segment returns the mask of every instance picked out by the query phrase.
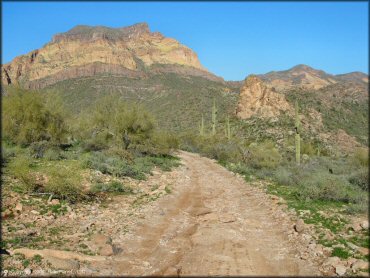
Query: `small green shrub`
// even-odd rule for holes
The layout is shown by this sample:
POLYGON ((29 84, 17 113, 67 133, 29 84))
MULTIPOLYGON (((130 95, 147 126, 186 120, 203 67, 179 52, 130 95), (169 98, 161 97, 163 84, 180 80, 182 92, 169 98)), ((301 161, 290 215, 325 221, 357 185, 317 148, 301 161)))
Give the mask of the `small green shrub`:
POLYGON ((259 144, 255 143, 253 143, 249 146, 250 156, 248 157, 246 162, 252 167, 256 169, 266 168, 268 169, 272 169, 276 168, 279 164, 281 160, 281 156, 278 150, 277 150, 272 142, 267 141, 259 144))
POLYGON ((91 191, 94 193, 101 192, 114 192, 124 194, 132 194, 135 192, 134 191, 130 186, 126 186, 121 183, 117 181, 113 181, 109 183, 97 183, 93 186, 91 191))
POLYGON ((45 184, 44 189, 45 192, 52 193, 56 196, 60 197, 61 199, 65 199, 69 201, 74 202, 80 200, 84 198, 84 194, 82 190, 81 183, 81 177, 80 172, 76 169, 72 167, 66 167, 62 165, 59 167, 54 167, 47 170, 46 174, 48 177, 49 181, 45 184))
POLYGON ((55 147, 54 147, 46 150, 43 156, 46 160, 51 161, 55 161, 60 160, 65 158, 65 156, 63 155, 61 150, 55 147))
POLYGON ((38 159, 43 157, 46 151, 50 146, 49 142, 45 141, 40 141, 38 142, 34 142, 30 144, 29 149, 29 153, 32 158, 34 158, 38 159))
POLYGON ((16 156, 16 149, 15 147, 4 144, 1 146, 2 150, 2 165, 6 164, 7 163, 13 158, 16 156))
POLYGON ((310 142, 306 142, 303 140, 301 140, 301 154, 308 154, 306 155, 312 156, 317 154, 317 150, 315 148, 310 142))
POLYGON ((238 173, 242 175, 249 176, 253 173, 252 172, 251 169, 246 166, 246 165, 239 162, 240 163, 230 163, 226 165, 229 170, 235 173, 238 173))
POLYGON ((108 174, 113 175, 117 177, 122 177, 126 176, 131 177, 137 179, 145 179, 145 174, 134 164, 133 166, 126 161, 120 158, 112 156, 108 156, 103 153, 99 152, 95 152, 85 158, 83 162, 83 165, 88 168, 97 170, 104 174, 108 174))
POLYGON ((12 160, 7 166, 6 170, 9 175, 17 179, 21 182, 21 186, 20 190, 27 192, 31 192, 35 191, 38 187, 35 174, 31 171, 34 166, 34 162, 28 157, 24 156, 19 156, 12 160))
POLYGON ((293 173, 284 167, 278 167, 275 171, 274 175, 275 179, 276 182, 281 185, 290 185, 290 186, 295 184, 295 181, 293 177, 293 173))
POLYGON ((357 202, 356 198, 358 194, 362 194, 360 192, 356 192, 355 190, 344 178, 324 172, 318 172, 307 178, 302 180, 299 185, 300 188, 299 193, 302 198, 308 198, 316 200, 321 200, 349 202, 357 202))
POLYGON ((369 165, 369 156, 368 149, 366 148, 356 148, 353 155, 353 160, 356 165, 367 166, 369 165))
POLYGON ((348 179, 350 183, 357 186, 363 190, 366 191, 369 189, 369 172, 367 168, 363 168, 358 170, 349 176, 349 179, 348 179))
POLYGON ((66 128, 64 120, 61 116, 53 111, 48 109, 45 104, 45 99, 37 92, 31 92, 18 89, 6 96, 3 97, 3 115, 2 119, 4 138, 5 138, 14 143, 27 146, 32 143, 45 140, 50 141, 60 142, 66 133, 66 128))

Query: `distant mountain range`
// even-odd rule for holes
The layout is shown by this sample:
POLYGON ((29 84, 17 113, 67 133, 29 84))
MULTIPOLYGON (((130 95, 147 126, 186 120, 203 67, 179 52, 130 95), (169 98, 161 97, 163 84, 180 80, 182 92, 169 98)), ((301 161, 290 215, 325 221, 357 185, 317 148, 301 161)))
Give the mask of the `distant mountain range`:
POLYGON ((207 70, 200 62, 195 52, 174 39, 165 37, 160 33, 150 31, 146 22, 127 27, 118 28, 83 26, 77 26, 67 32, 55 35, 52 40, 41 48, 16 58, 8 64, 2 65, 2 79, 3 89, 19 86, 28 89, 38 89, 43 92, 53 91, 62 96, 68 110, 76 114, 101 98, 105 93, 114 94, 123 99, 142 103, 154 114, 163 128, 180 131, 197 128, 197 123, 203 114, 206 121, 210 121, 210 109, 214 98, 218 106, 218 116, 221 122, 228 115, 238 116, 242 118, 258 116, 257 110, 265 116, 278 117, 280 111, 291 111, 294 99, 298 99, 303 106, 302 113, 306 113, 307 128, 312 128, 313 135, 331 133, 341 129, 363 143, 368 142, 368 75, 360 72, 334 75, 303 65, 298 65, 288 70, 274 71, 241 81, 226 81, 207 70), (319 122, 316 126, 310 125, 310 121, 319 122), (242 90, 242 102, 238 97, 242 90))

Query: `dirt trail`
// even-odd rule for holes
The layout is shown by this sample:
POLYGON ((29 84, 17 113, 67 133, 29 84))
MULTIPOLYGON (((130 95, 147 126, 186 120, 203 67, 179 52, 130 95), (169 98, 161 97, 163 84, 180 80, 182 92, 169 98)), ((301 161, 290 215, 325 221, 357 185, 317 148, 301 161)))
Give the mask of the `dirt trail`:
POLYGON ((319 275, 317 267, 307 261, 303 261, 295 256, 299 250, 289 242, 286 232, 279 221, 272 216, 271 208, 263 204, 256 193, 255 188, 249 185, 241 178, 236 176, 211 160, 194 154, 180 152, 183 165, 173 187, 173 192, 154 202, 152 207, 145 212, 145 217, 122 241, 123 252, 113 256, 103 262, 97 262, 93 264, 93 268, 98 270, 98 274, 115 275, 256 275, 319 275))

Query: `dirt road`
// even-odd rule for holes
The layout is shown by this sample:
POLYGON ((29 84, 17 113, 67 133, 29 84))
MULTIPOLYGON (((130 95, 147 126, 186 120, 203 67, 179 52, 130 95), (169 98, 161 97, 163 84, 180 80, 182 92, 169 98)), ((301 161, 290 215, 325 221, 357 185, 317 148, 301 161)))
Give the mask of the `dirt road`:
POLYGON ((293 246, 288 240, 286 231, 281 223, 272 216, 272 208, 267 206, 262 202, 255 188, 249 185, 241 178, 236 176, 211 160, 194 154, 181 152, 180 156, 183 164, 174 184, 172 193, 165 196, 154 202, 152 206, 145 212, 145 216, 130 233, 125 236, 121 245, 124 252, 115 255, 104 261, 94 263, 92 267, 101 274, 114 275, 246 275, 319 275, 317 267, 307 261, 303 261, 296 256, 299 246, 293 246))

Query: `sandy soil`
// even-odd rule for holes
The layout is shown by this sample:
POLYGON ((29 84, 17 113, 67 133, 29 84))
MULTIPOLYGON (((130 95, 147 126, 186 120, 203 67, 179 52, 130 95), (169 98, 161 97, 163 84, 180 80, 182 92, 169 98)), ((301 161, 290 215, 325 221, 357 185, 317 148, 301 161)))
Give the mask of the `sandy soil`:
POLYGON ((173 185, 173 192, 155 201, 147 210, 143 219, 122 239, 122 247, 123 251, 103 261, 94 263, 89 266, 89 270, 97 274, 116 275, 249 275, 319 275, 318 267, 306 260, 302 260, 297 257, 299 246, 293 246, 289 240, 284 226, 273 215, 272 208, 261 202, 260 195, 255 188, 249 185, 240 177, 236 176, 211 160, 194 154, 180 152, 183 165, 173 185))

